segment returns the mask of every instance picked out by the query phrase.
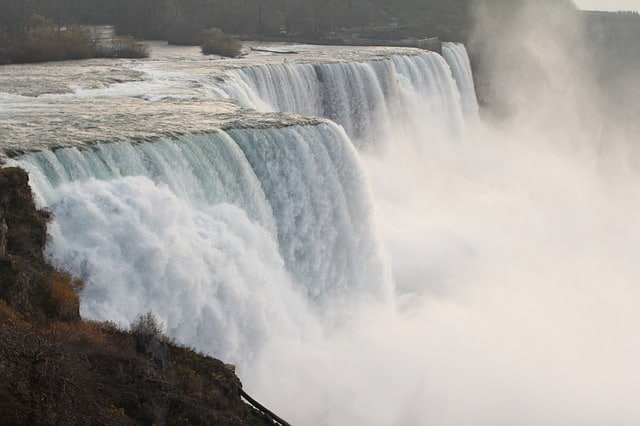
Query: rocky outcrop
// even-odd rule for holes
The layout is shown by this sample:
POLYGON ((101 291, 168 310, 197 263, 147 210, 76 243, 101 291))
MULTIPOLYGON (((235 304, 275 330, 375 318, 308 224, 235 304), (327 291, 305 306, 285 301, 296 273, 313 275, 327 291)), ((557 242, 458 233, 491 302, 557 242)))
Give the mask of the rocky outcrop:
POLYGON ((242 401, 240 395, 241 384, 231 369, 220 361, 167 342, 161 342, 163 349, 162 359, 138 350, 131 333, 106 326, 81 321, 74 323, 59 322, 36 328, 25 325, 0 326, 0 417, 5 424, 18 425, 95 425, 177 424, 182 425, 256 425, 273 423, 242 401))
POLYGON ((40 324, 53 320, 79 320, 79 303, 77 292, 80 282, 67 273, 56 269, 46 262, 42 253, 47 240, 47 223, 50 217, 48 212, 36 208, 28 182, 27 172, 17 168, 0 169, 0 242, 2 242, 0 261, 0 299, 4 300, 10 307, 18 311, 27 321, 40 324))

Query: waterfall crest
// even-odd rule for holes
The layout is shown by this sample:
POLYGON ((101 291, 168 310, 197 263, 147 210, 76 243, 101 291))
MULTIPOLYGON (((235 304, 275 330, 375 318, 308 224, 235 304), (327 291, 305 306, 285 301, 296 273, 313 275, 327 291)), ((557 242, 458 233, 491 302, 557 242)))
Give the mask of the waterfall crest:
POLYGON ((477 117, 477 105, 469 62, 464 45, 446 43, 444 49, 445 57, 432 52, 425 52, 413 55, 393 55, 385 59, 360 62, 342 62, 315 64, 293 63, 274 64, 242 68, 231 73, 237 78, 239 90, 228 91, 230 96, 251 107, 263 111, 279 111, 327 118, 343 126, 358 148, 366 150, 380 142, 409 117, 417 122, 426 120, 430 124, 444 121, 452 129, 461 129, 464 119, 477 117))

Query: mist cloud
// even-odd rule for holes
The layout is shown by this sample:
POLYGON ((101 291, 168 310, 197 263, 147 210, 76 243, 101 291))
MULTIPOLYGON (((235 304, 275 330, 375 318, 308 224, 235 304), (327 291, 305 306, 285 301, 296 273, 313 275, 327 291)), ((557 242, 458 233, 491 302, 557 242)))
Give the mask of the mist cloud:
POLYGON ((640 243, 638 176, 626 120, 620 120, 594 75, 592 57, 582 23, 570 3, 530 2, 502 7, 496 2, 478 5, 478 22, 472 46, 499 114, 468 131, 464 145, 431 140, 425 135, 412 135, 422 143, 440 143, 437 161, 428 156, 407 158, 402 162, 368 160, 380 215, 379 226, 394 269, 397 297, 388 305, 361 307, 352 323, 313 342, 281 341, 265 353, 264 364, 248 375, 251 385, 299 424, 550 425, 628 425, 640 422, 640 411, 634 397, 640 393, 640 374, 635 366, 640 356, 640 320, 634 303, 640 295, 640 268, 633 254, 640 243), (376 185, 382 182, 402 188, 393 197, 376 185), (284 349, 290 356, 284 361, 277 355, 284 349), (272 393, 274 382, 283 393, 272 393))

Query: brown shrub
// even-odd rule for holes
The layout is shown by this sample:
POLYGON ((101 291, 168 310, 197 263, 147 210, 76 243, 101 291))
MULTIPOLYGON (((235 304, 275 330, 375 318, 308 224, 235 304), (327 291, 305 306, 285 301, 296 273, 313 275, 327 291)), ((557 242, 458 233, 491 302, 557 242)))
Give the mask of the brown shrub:
POLYGON ((91 57, 91 44, 88 33, 78 28, 67 29, 63 31, 50 27, 46 27, 30 32, 27 36, 23 46, 24 62, 40 62, 52 60, 84 59, 91 57))
POLYGON ((57 318, 63 320, 73 320, 79 318, 79 305, 80 303, 78 294, 82 287, 82 281, 73 277, 68 273, 55 270, 50 276, 51 288, 51 297, 57 318))
POLYGON ((14 309, 9 306, 5 301, 0 299, 0 324, 8 324, 14 326, 20 323, 22 319, 20 314, 14 309))
POLYGON ((230 36, 223 33, 223 31, 218 28, 213 28, 203 32, 203 41, 201 47, 203 54, 214 54, 229 57, 236 57, 240 55, 242 46, 240 41, 230 36))
POLYGON ((115 36, 109 41, 100 46, 96 46, 96 51, 94 56, 98 57, 119 58, 141 58, 148 57, 149 53, 149 50, 147 45, 137 40, 131 36, 115 36))
POLYGON ((63 319, 73 319, 77 317, 80 310, 80 299, 67 280, 56 280, 51 283, 51 299, 53 299, 58 318, 63 319))
POLYGON ((152 338, 161 339, 163 335, 163 325, 155 316, 150 310, 147 313, 139 315, 134 322, 131 327, 131 332, 136 335, 152 338))

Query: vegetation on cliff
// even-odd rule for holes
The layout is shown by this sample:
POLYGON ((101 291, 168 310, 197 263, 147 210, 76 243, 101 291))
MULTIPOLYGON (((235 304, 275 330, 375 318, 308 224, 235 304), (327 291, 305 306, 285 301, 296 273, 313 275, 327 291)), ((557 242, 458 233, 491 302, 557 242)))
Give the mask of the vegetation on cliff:
POLYGON ((161 328, 150 313, 141 315, 130 331, 123 331, 111 324, 87 322, 80 319, 78 292, 82 286, 81 282, 47 263, 42 252, 47 239, 46 226, 51 214, 35 208, 27 175, 21 168, 0 168, 0 425, 97 424, 102 425, 173 424, 257 425, 273 423, 270 419, 241 400, 241 384, 232 366, 173 343, 161 334, 161 328))

